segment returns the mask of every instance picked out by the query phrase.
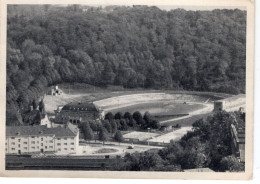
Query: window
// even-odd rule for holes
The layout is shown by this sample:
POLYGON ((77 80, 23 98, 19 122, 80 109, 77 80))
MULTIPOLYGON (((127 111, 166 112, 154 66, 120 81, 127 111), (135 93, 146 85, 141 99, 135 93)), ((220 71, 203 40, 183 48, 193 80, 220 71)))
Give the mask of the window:
POLYGON ((59 149, 58 147, 58 151, 61 151, 60 147, 59 149))
POLYGON ((67 145, 67 143, 64 143, 64 145, 67 145))
POLYGON ((62 144, 60 143, 56 144, 59 146, 62 144))
POLYGON ((31 136, 31 138, 35 138, 35 136, 31 136))
POLYGON ((13 145, 15 145, 15 142, 10 143, 13 145))
POLYGON ((20 144, 18 144, 19 149, 20 148, 20 144))
POLYGON ((22 139, 18 139, 18 142, 22 141, 20 140, 22 139))
POLYGON ((64 138, 64 140, 67 140, 67 138, 64 138))
POLYGON ((27 150, 27 147, 25 147, 23 148, 27 150))
POLYGON ((67 148, 64 148, 64 150, 67 150, 67 148))
POLYGON ((27 142, 24 142, 24 144, 27 144, 27 142))
POLYGON ((43 143, 41 143, 41 146, 43 146, 43 143))
POLYGON ((71 150, 74 150, 74 148, 71 148, 71 150))
POLYGON ((59 138, 57 138, 57 140, 62 140, 59 138))
POLYGON ((41 141, 43 141, 43 138, 41 138, 41 141))
POLYGON ((37 146, 37 149, 39 149, 39 146, 37 146))
POLYGON ((53 148, 53 146, 49 146, 49 148, 53 148))
POLYGON ((12 150, 15 150, 15 148, 12 148, 12 150))
POLYGON ((35 141, 31 141, 32 144, 35 144, 35 141))
POLYGON ((47 149, 47 146, 45 146, 45 149, 47 149))
POLYGON ((35 149, 35 147, 30 147, 33 149, 35 149))
POLYGON ((11 139, 15 139, 15 137, 11 137, 11 139))
POLYGON ((48 142, 53 143, 53 141, 51 140, 48 142))
POLYGON ((74 143, 71 143, 71 145, 74 145, 74 143))

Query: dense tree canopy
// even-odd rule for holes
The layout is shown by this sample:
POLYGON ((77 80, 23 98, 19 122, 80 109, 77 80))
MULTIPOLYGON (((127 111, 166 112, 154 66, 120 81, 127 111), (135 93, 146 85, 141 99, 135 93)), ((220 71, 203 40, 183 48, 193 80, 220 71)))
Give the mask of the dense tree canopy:
POLYGON ((146 7, 146 6, 98 8, 74 5, 65 7, 45 5, 39 6, 8 5, 7 34, 7 114, 15 110, 27 108, 30 103, 46 92, 46 87, 55 84, 65 82, 80 82, 95 85, 106 85, 110 84, 123 86, 130 89, 135 87, 215 91, 233 93, 245 92, 246 43, 246 12, 237 9, 233 10, 195 11, 186 11, 182 9, 163 11, 156 7, 146 7))

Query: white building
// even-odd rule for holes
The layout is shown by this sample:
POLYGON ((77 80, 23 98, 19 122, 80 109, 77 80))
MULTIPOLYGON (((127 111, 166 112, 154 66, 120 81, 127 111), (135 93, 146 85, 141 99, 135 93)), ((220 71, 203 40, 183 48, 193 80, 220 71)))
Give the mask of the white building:
POLYGON ((24 154, 42 152, 57 152, 66 154, 75 153, 77 152, 79 141, 79 132, 76 126, 71 124, 67 124, 67 125, 63 127, 49 128, 46 126, 39 125, 35 126, 18 126, 6 127, 6 138, 5 147, 6 145, 5 152, 8 154, 24 154))

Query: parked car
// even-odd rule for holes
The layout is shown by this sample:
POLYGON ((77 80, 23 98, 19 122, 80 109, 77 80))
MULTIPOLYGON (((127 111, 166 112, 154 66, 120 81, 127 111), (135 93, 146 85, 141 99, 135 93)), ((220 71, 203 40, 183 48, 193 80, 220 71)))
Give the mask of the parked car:
POLYGON ((135 146, 132 145, 128 146, 128 149, 134 149, 134 147, 135 146))

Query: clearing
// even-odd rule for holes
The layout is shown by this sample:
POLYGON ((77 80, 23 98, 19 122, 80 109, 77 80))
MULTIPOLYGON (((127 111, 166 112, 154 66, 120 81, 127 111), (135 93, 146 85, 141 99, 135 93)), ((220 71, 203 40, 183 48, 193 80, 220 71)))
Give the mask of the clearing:
POLYGON ((183 127, 181 128, 168 133, 162 135, 148 140, 150 142, 157 142, 170 143, 171 140, 176 141, 178 141, 183 135, 187 133, 187 132, 192 130, 192 127, 183 127))
POLYGON ((127 139, 138 139, 140 141, 144 141, 148 139, 150 139, 161 134, 157 133, 143 132, 138 132, 134 131, 123 135, 124 138, 127 139))

